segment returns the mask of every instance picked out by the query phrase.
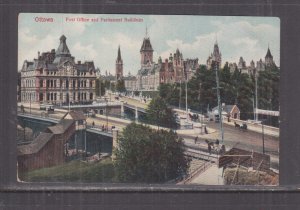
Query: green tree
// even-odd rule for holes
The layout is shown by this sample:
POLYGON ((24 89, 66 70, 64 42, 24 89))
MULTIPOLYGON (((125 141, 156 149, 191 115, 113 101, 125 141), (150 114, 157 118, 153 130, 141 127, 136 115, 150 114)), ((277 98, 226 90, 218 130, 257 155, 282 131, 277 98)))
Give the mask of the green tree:
POLYGON ((119 180, 125 182, 152 183, 160 183, 175 179, 186 174, 189 167, 189 159, 184 154, 184 145, 182 139, 177 136, 174 132, 162 130, 158 131, 154 130, 149 127, 133 123, 124 128, 122 135, 119 139, 119 145, 115 152, 116 156, 115 163, 116 172, 119 180))
POLYGON ((116 84, 116 87, 115 88, 117 92, 125 92, 126 91, 125 84, 124 80, 122 79, 123 80, 118 80, 116 84))
POLYGON ((96 91, 96 95, 99 96, 100 95, 99 92, 100 94, 100 89, 101 89, 101 96, 105 95, 105 82, 101 80, 100 81, 98 77, 96 80, 96 86, 95 87, 96 91), (100 88, 100 84, 101 84, 101 88, 100 88))
MULTIPOLYGON (((272 67, 268 67, 265 71, 261 71, 259 72, 258 81, 258 108, 260 109, 264 109, 278 111, 279 109, 279 83, 280 73, 278 67, 274 66, 270 66, 272 67)), ((278 126, 278 117, 272 117, 268 116, 268 120, 266 123, 274 126, 278 126)))
POLYGON ((152 99, 148 106, 146 110, 146 121, 151 124, 158 125, 156 126, 161 126, 171 128, 176 128, 177 126, 175 116, 171 108, 169 108, 166 102, 166 100, 161 97, 157 97, 153 99, 152 99))

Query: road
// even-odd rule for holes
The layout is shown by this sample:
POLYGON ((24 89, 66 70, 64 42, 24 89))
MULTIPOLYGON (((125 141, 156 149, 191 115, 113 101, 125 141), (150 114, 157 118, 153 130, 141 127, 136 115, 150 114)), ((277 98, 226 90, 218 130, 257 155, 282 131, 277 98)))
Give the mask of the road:
MULTIPOLYGON (((228 145, 236 145, 240 148, 246 148, 249 150, 259 151, 262 152, 263 146, 263 138, 264 136, 264 141, 265 151, 267 154, 271 154, 278 155, 279 145, 279 137, 277 137, 266 135, 252 131, 249 130, 245 131, 226 124, 223 125, 224 129, 224 143, 228 145)), ((208 122, 207 126, 214 129, 219 130, 219 124, 214 122, 208 122)), ((217 134, 217 138, 220 139, 219 131, 217 134)))
MULTIPOLYGON (((232 126, 224 124, 224 144, 230 146, 230 147, 235 146, 249 150, 253 150, 258 152, 262 152, 262 134, 251 131, 242 131, 232 126)), ((93 120, 97 127, 102 125, 106 126, 108 119, 108 127, 115 126, 121 130, 132 121, 112 117, 108 117, 106 121, 106 116, 100 115, 96 115, 99 117, 93 118, 88 118, 87 120, 88 124, 92 124, 93 120)), ((265 148, 265 152, 268 154, 278 155, 279 142, 279 138, 271 136, 264 135, 265 148)), ((178 134, 182 137, 189 143, 194 143, 194 138, 198 135, 193 132, 178 131, 178 134)), ((220 140, 218 132, 213 133, 205 135, 199 135, 200 142, 204 142, 205 138, 213 141, 218 138, 220 140)), ((218 131, 219 127, 218 126, 220 125, 214 122, 209 122, 207 125, 208 128, 212 128, 218 131)), ((60 118, 65 114, 60 112, 55 111, 55 114, 50 114, 49 117, 60 118)), ((32 113, 40 116, 42 111, 39 110, 32 107, 31 112, 32 113)), ((29 109, 25 108, 26 111, 29 112, 29 109)))
MULTIPOLYGON (((224 124, 224 143, 227 148, 235 147, 247 150, 251 150, 262 153, 263 149, 262 145, 262 134, 252 131, 248 130, 246 131, 242 131, 232 126, 224 124)), ((196 134, 194 130, 177 130, 178 135, 182 137, 186 146, 190 148, 203 150, 208 147, 205 141, 207 139, 214 142, 218 138, 220 141, 219 128, 219 124, 214 122, 208 122, 206 126, 211 130, 216 131, 212 133, 200 135, 201 134, 196 134), (194 142, 194 140, 197 135, 199 139, 196 145, 194 142)), ((121 130, 133 121, 107 116, 107 120, 105 115, 98 115, 94 118, 88 117, 87 122, 90 126, 94 122, 97 127, 102 127, 102 125, 106 126, 107 123, 109 130, 113 126, 121 130)), ((265 149, 266 154, 270 154, 272 159, 277 159, 276 162, 278 162, 279 152, 279 138, 272 136, 264 135, 265 149)), ((49 117, 60 118, 65 114, 62 112, 55 111, 55 114, 50 114, 49 117)), ((40 109, 32 108, 31 112, 40 116, 41 112, 40 109)), ((157 126, 150 126, 156 130, 157 126)), ((136 101, 137 104, 142 104, 142 102, 136 101)), ((26 108, 25 109, 28 113, 30 109, 26 108)))

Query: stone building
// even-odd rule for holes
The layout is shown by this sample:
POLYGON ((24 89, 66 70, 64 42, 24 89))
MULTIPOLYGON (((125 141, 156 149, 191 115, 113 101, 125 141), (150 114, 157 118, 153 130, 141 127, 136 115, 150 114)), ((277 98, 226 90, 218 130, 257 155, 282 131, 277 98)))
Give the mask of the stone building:
POLYGON ((269 46, 267 52, 267 53, 265 57, 265 65, 266 67, 270 67, 275 65, 275 62, 273 61, 273 57, 270 51, 269 46))
POLYGON ((199 67, 198 58, 194 59, 186 59, 184 62, 184 67, 185 75, 187 79, 188 80, 189 80, 195 75, 196 71, 199 67))
POLYGON ((222 55, 219 49, 219 47, 217 41, 216 41, 214 45, 214 49, 212 54, 211 52, 211 56, 210 54, 207 60, 207 69, 209 70, 214 69, 214 63, 217 63, 218 65, 218 69, 220 69, 222 64, 222 55))
POLYGON ((250 73, 248 71, 248 67, 246 65, 246 61, 242 58, 244 57, 240 57, 238 64, 238 66, 237 66, 239 71, 242 73, 248 73, 246 74, 250 73))
POLYGON ((135 91, 136 89, 136 77, 132 75, 131 74, 129 71, 128 75, 123 77, 126 90, 129 91, 135 91))
POLYGON ((158 87, 160 83, 159 81, 160 67, 162 66, 153 62, 153 50, 149 37, 146 32, 146 36, 144 37, 142 45, 140 50, 141 62, 141 67, 138 71, 136 78, 136 89, 139 90, 157 90, 158 87))
POLYGON ((261 72, 259 71, 264 71, 269 68, 276 65, 273 59, 273 57, 271 53, 269 48, 268 47, 264 62, 261 58, 260 60, 256 62, 256 66, 255 67, 255 63, 253 60, 251 61, 249 66, 246 65, 246 61, 242 58, 244 57, 240 57, 238 64, 234 63, 231 63, 229 64, 230 72, 234 72, 236 68, 237 69, 242 73, 245 73, 251 75, 256 75, 254 74, 261 72))
POLYGON ((71 54, 66 42, 66 38, 63 34, 60 38, 60 43, 56 51, 53 49, 49 52, 43 52, 41 55, 38 51, 38 56, 32 61, 25 60, 21 72, 21 101, 24 102, 57 104, 78 103, 91 103, 95 98, 95 87, 96 73, 94 63, 93 61, 86 61, 82 64, 80 60, 75 64, 75 59, 71 54))

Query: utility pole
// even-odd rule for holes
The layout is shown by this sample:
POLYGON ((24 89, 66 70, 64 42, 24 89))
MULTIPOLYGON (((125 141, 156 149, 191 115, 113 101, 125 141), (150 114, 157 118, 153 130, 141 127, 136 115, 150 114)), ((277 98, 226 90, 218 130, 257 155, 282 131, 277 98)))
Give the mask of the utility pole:
POLYGON ((181 94, 182 90, 181 85, 181 79, 180 82, 180 88, 179 101, 179 111, 181 108, 181 96, 182 92, 181 94))
POLYGON ((254 95, 252 99, 253 105, 253 116, 254 114, 253 119, 255 122, 256 120, 255 107, 255 100, 254 95))
POLYGON ((101 78, 99 74, 99 84, 100 90, 99 95, 101 100, 102 93, 101 95, 101 78))
POLYGON ((186 100, 186 118, 188 122, 188 114, 187 101, 187 80, 186 78, 185 84, 186 94, 186 98, 185 96, 186 100))
POLYGON ((201 101, 201 85, 202 85, 200 81, 199 88, 199 100, 201 115, 200 121, 201 125, 201 134, 203 134, 203 122, 202 121, 203 115, 201 101))
POLYGON ((220 129, 220 133, 221 141, 223 144, 224 138, 224 134, 222 118, 222 109, 221 105, 220 90, 219 80, 218 69, 218 62, 216 61, 214 62, 215 64, 216 77, 217 89, 216 87, 217 91, 218 107, 219 117, 220 129))
POLYGON ((70 87, 69 89, 70 85, 70 75, 68 78, 68 110, 70 114, 70 87))
POLYGON ((108 133, 108 100, 106 99, 105 98, 106 102, 106 127, 108 133))
POLYGON ((30 99, 30 115, 31 113, 31 91, 29 95, 30 99))
POLYGON ((257 82, 258 78, 257 73, 258 73, 256 70, 255 77, 255 121, 258 121, 258 115, 257 111, 258 105, 258 101, 257 90, 258 89, 257 85, 258 87, 257 82))
POLYGON ((261 121, 262 129, 262 136, 263 150, 263 154, 265 154, 265 150, 264 137, 264 125, 263 124, 264 120, 261 121))

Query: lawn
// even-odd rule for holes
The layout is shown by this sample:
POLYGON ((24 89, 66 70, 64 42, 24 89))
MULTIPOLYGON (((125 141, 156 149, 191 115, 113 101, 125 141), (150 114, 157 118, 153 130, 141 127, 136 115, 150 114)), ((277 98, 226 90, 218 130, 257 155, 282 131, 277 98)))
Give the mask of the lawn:
POLYGON ((115 173, 113 163, 109 157, 99 162, 91 162, 87 163, 79 160, 75 160, 61 165, 48 168, 39 169, 28 172, 19 176, 22 181, 33 182, 98 182, 109 183, 116 182, 115 173))

